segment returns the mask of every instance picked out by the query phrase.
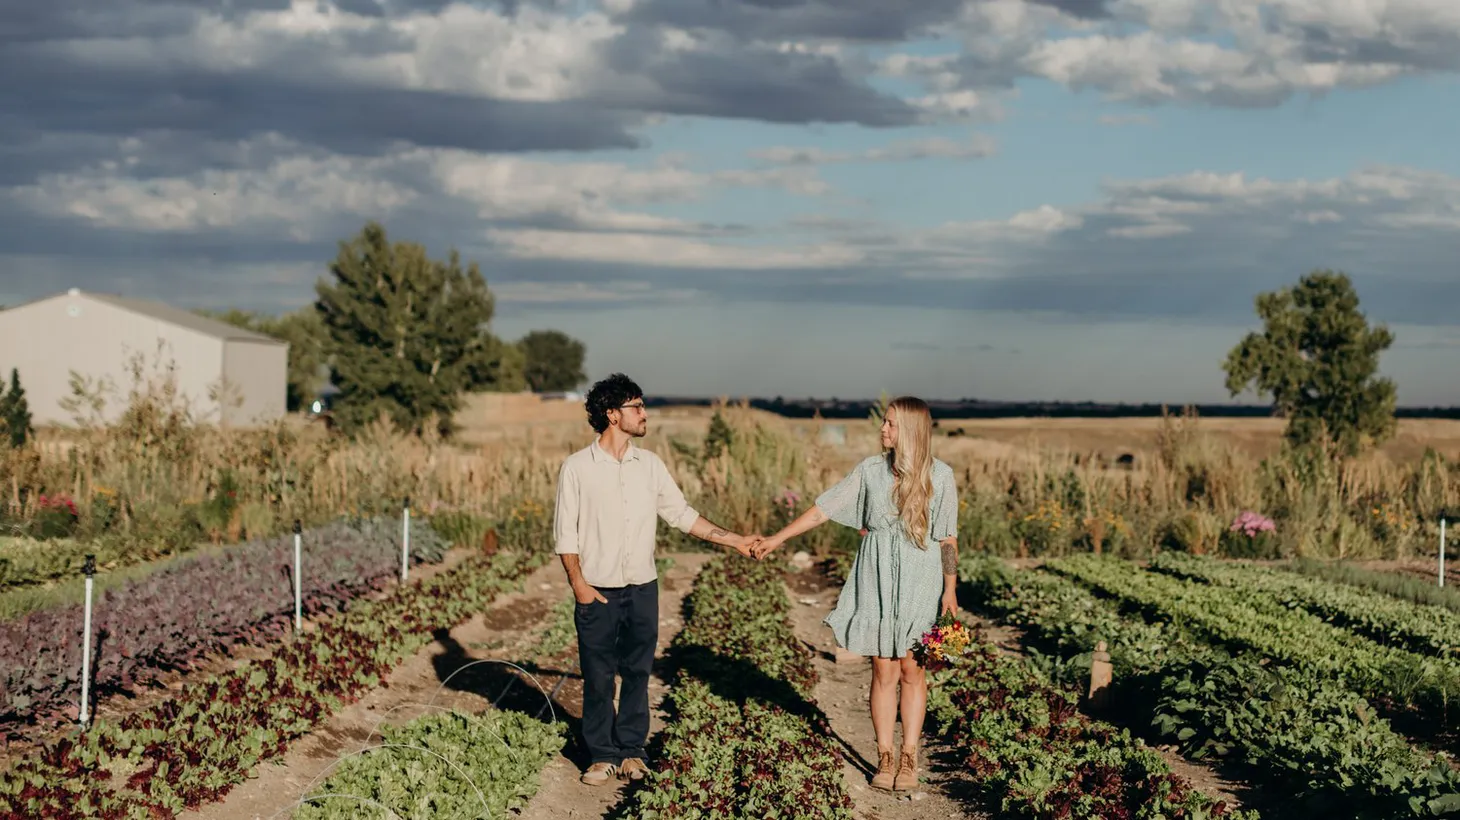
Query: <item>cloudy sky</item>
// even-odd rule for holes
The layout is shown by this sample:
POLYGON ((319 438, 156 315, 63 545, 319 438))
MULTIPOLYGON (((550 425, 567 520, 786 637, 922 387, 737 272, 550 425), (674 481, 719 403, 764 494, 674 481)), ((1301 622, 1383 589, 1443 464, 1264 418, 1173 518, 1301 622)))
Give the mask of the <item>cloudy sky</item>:
POLYGON ((308 302, 339 242, 376 218, 393 236, 478 261, 499 299, 498 333, 557 326, 588 343, 590 377, 623 368, 653 393, 851 397, 904 392, 947 398, 1226 401, 1219 361, 1253 323, 1252 297, 1324 266, 1351 274, 1371 318, 1391 325, 1399 339, 1383 361, 1405 404, 1460 403, 1460 6, 1455 0, 779 0, 50 0, 0 5, 0 304, 77 287, 196 306, 289 310, 308 302))

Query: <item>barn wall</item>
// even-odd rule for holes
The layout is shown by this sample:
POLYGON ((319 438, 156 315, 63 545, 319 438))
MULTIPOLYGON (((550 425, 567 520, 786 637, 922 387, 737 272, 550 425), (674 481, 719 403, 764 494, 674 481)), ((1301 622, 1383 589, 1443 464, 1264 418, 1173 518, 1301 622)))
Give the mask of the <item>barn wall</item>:
POLYGON ((250 425, 269 422, 284 416, 286 409, 288 346, 268 343, 232 339, 225 342, 223 372, 230 396, 223 409, 224 420, 233 425, 250 425))
POLYGON ((210 386, 219 383, 223 374, 224 340, 92 299, 84 294, 65 294, 0 311, 0 370, 8 381, 11 368, 18 368, 36 425, 71 424, 73 416, 61 404, 72 393, 69 378, 72 370, 87 378, 93 386, 101 385, 106 399, 100 418, 109 423, 119 417, 135 384, 132 365, 140 362, 142 383, 161 379, 172 364, 178 389, 199 420, 218 420, 218 404, 208 398, 210 386))

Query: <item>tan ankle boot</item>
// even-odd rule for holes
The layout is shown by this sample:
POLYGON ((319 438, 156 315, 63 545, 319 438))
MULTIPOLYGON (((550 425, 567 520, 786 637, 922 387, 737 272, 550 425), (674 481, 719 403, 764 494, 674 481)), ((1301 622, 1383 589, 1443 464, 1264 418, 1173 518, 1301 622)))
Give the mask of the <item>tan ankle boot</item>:
POLYGON ((905 749, 901 752, 898 766, 893 785, 893 791, 906 791, 914 789, 919 783, 917 768, 916 753, 905 749))
POLYGON ((879 768, 869 784, 874 788, 889 791, 893 789, 895 780, 894 767, 894 754, 890 751, 879 751, 879 768))

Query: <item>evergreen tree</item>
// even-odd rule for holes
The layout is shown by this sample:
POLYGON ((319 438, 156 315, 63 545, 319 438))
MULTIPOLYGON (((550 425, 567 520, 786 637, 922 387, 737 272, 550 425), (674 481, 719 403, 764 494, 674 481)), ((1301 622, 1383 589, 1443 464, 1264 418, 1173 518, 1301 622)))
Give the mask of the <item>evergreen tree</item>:
POLYGON ((495 303, 475 262, 464 270, 454 250, 446 263, 430 259, 421 244, 390 243, 382 226, 372 221, 351 241, 342 242, 331 270, 335 283, 318 283, 316 308, 323 322, 333 384, 339 389, 334 406, 333 419, 343 432, 349 433, 385 414, 401 429, 420 432, 433 416, 440 430, 448 434, 463 391, 469 386, 473 364, 479 366, 492 347, 487 328, 495 303))
POLYGON ((518 343, 525 357, 525 376, 528 386, 535 392, 572 390, 586 379, 584 372, 585 347, 583 343, 558 330, 537 330, 526 334, 518 343))
POLYGON ((1234 397, 1252 383, 1260 394, 1272 395, 1277 412, 1288 419, 1287 438, 1296 445, 1327 443, 1346 455, 1356 453, 1364 442, 1378 443, 1394 433, 1396 390, 1392 380, 1377 377, 1380 353, 1394 342, 1393 334, 1383 325, 1371 328, 1359 308, 1359 299, 1347 275, 1320 269, 1302 278, 1296 286, 1256 297, 1256 312, 1265 325, 1262 333, 1249 333, 1229 354, 1225 363, 1226 386, 1234 397))
POLYGON ((34 437, 32 418, 24 392, 19 379, 18 369, 12 368, 9 389, 0 396, 0 423, 3 427, 5 438, 11 448, 18 448, 24 446, 26 442, 34 437))

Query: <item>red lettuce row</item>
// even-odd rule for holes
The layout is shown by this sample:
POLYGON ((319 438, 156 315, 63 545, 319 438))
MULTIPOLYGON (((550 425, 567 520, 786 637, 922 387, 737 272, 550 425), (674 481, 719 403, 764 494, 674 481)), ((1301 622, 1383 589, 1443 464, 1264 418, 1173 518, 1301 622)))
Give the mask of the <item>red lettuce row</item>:
POLYGON ((646 820, 677 818, 713 820, 747 817, 796 817, 811 820, 844 820, 851 817, 851 803, 841 772, 841 759, 832 745, 829 725, 810 697, 818 678, 809 653, 796 637, 787 618, 789 606, 778 567, 727 556, 710 562, 701 572, 689 600, 688 622, 669 650, 672 689, 668 702, 669 724, 659 741, 658 768, 644 787, 630 795, 627 815, 646 820))
MULTIPOLYGON (((170 670, 183 669, 200 657, 242 643, 274 638, 290 629, 293 610, 293 535, 244 543, 184 560, 100 595, 93 608, 93 691, 98 697, 146 686, 170 670)), ((80 695, 82 604, 31 613, 0 626, 0 733, 49 728, 74 717, 80 695)), ((303 610, 309 615, 336 610, 363 592, 383 588, 399 575, 401 524, 392 520, 340 522, 303 533, 303 610)), ((444 543, 425 522, 412 527, 412 554, 416 562, 438 562, 444 554, 444 543)))
POLYGON ((1000 816, 1046 820, 1131 820, 1141 818, 1192 820, 1257 818, 1255 814, 1236 811, 1196 790, 1188 780, 1172 773, 1162 757, 1125 731, 1087 718, 1077 710, 1077 695, 1051 687, 1019 661, 1002 655, 983 636, 953 668, 933 674, 929 702, 930 716, 946 736, 967 753, 966 763, 990 803, 998 807, 1000 816))
POLYGON ((432 578, 394 590, 382 599, 359 599, 312 630, 281 644, 271 657, 183 687, 176 696, 114 724, 100 722, 84 734, 74 734, 53 743, 0 776, 0 819, 59 820, 94 816, 109 820, 157 820, 222 798, 257 765, 283 753, 288 745, 330 714, 375 688, 391 669, 431 640, 433 631, 450 628, 481 610, 502 592, 518 587, 521 578, 544 561, 545 555, 502 551, 493 557, 475 556, 432 578))

